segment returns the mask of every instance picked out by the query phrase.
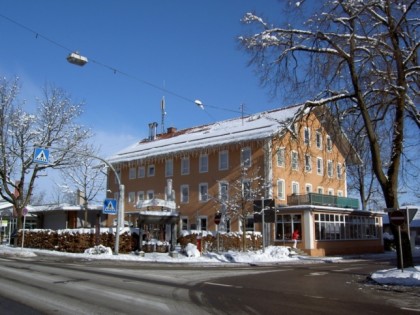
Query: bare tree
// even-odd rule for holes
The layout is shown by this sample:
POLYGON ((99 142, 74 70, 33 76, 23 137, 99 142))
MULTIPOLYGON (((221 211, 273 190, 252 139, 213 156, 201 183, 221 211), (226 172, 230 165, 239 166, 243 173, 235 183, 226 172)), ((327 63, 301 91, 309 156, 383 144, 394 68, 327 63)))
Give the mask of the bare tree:
POLYGON ((222 214, 222 221, 225 221, 227 218, 232 219, 236 219, 240 225, 242 234, 242 250, 246 251, 246 228, 247 220, 254 215, 253 202, 256 199, 260 199, 264 197, 266 185, 259 169, 250 169, 246 167, 242 167, 240 172, 236 178, 232 178, 229 182, 223 181, 226 185, 226 190, 213 200, 220 206, 222 214))
MULTIPOLYGON (((321 2, 302 3, 296 0, 294 7, 288 7, 292 11, 298 9, 302 15, 310 11, 310 15, 299 28, 289 24, 283 27, 276 27, 266 22, 263 18, 251 13, 246 14, 243 21, 252 27, 253 34, 240 37, 241 46, 252 55, 251 64, 255 64, 264 84, 271 85, 275 90, 279 87, 293 87, 306 92, 317 90, 317 95, 306 94, 306 108, 328 105, 340 120, 345 120, 350 116, 359 118, 370 152, 372 170, 381 188, 387 208, 399 208, 398 192, 403 160, 406 156, 406 149, 413 140, 406 136, 406 130, 415 128, 417 136, 420 125, 420 115, 418 107, 420 72, 418 51, 420 44, 418 40, 419 10, 420 4, 418 0, 367 0, 363 1, 349 0, 328 0, 321 2), (391 137, 382 139, 384 129, 389 130, 391 137)), ((414 266, 407 230, 402 233, 403 256, 398 252, 398 268, 414 266), (403 257, 403 266, 400 262, 403 257)), ((395 237, 397 232, 393 226, 395 237)))
POLYGON ((106 178, 97 158, 94 156, 98 154, 98 149, 96 149, 92 146, 86 146, 77 163, 70 167, 61 169, 64 187, 75 187, 80 193, 78 194, 82 201, 83 199, 83 204, 85 215, 84 225, 87 227, 88 221, 88 206, 90 202, 95 201, 98 194, 105 191, 105 182, 106 178))
POLYGON ((84 142, 90 135, 89 131, 75 122, 82 112, 82 104, 72 104, 70 97, 61 89, 52 87, 45 87, 43 98, 38 101, 38 106, 33 114, 23 109, 23 104, 19 104, 17 99, 19 91, 18 79, 12 80, 0 79, 0 150, 1 154, 0 165, 0 195, 14 206, 18 219, 18 228, 22 228, 22 210, 29 204, 35 185, 36 180, 41 171, 50 168, 59 168, 74 164, 76 153, 80 144, 84 142), (38 164, 34 162, 34 147, 50 148, 50 159, 49 164, 38 164), (58 151, 53 149, 55 145, 62 149, 58 151))

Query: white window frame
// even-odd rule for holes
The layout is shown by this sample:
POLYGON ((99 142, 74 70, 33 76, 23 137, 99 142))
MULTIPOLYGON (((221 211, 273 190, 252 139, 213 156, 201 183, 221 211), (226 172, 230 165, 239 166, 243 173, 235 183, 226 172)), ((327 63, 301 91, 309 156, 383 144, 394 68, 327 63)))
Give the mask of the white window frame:
POLYGON ((147 174, 148 177, 154 177, 156 172, 156 169, 154 164, 150 164, 152 165, 148 165, 148 169, 147 174))
POLYGON ((200 154, 199 161, 199 173, 204 173, 208 172, 208 154, 200 154))
POLYGON ((137 177, 139 178, 143 178, 147 175, 146 174, 145 166, 139 166, 137 172, 137 177))
POLYGON ((322 139, 323 141, 322 137, 322 133, 319 131, 317 131, 316 134, 316 147, 321 150, 322 148, 322 141, 323 143, 322 139))
POLYGON ((333 196, 334 196, 334 189, 330 188, 328 190, 328 195, 333 196))
POLYGON ((307 172, 311 172, 312 170, 312 160, 310 155, 308 154, 306 154, 305 157, 305 171, 307 172))
POLYGON ((299 194, 299 183, 294 181, 293 180, 291 185, 292 189, 292 194, 299 194))
POLYGON ((327 134, 326 141, 327 142, 326 147, 327 151, 330 152, 332 151, 332 140, 330 136, 328 135, 327 134))
POLYGON ((312 193, 312 184, 308 183, 306 184, 305 185, 305 190, 307 194, 310 193, 312 193))
POLYGON ((228 202, 229 200, 229 183, 224 181, 220 181, 222 182, 219 182, 219 200, 222 202, 228 202), (226 187, 225 188, 225 189, 222 188, 226 187))
POLYGON ((128 203, 133 204, 137 203, 136 202, 136 196, 135 192, 129 192, 128 195, 128 203))
POLYGON ((304 144, 308 145, 309 147, 311 143, 311 129, 308 127, 304 127, 303 131, 304 137, 303 136, 304 140, 304 144))
POLYGON ((251 159, 252 157, 252 152, 250 147, 246 147, 241 149, 241 166, 244 167, 248 168, 251 167, 252 163, 251 159))
POLYGON ((286 198, 285 191, 285 180, 283 179, 278 179, 277 182, 277 195, 278 199, 283 200, 287 199, 286 198))
POLYGON ((181 175, 189 175, 190 173, 190 161, 189 157, 182 157, 181 160, 181 175))
POLYGON ((294 170, 298 170, 299 166, 299 156, 297 151, 292 151, 291 154, 291 169, 294 170))
POLYGON ((318 186, 317 189, 317 193, 320 194, 324 194, 324 188, 320 186, 318 186))
POLYGON ((137 171, 135 167, 130 167, 129 170, 129 180, 132 180, 137 178, 137 171))
POLYGON ((221 150, 223 151, 219 151, 219 170, 228 170, 229 168, 229 151, 227 150, 221 150))
POLYGON ((147 193, 147 200, 155 199, 154 198, 154 190, 148 190, 147 193))
POLYGON ((173 159, 166 159, 165 162, 165 177, 172 177, 173 175, 173 159))
POLYGON ((138 191, 137 194, 137 202, 143 201, 145 197, 144 191, 138 191))
POLYGON ((341 180, 342 178, 342 165, 341 163, 337 163, 336 167, 337 169, 336 171, 337 175, 337 179, 341 180))
POLYGON ((242 182, 242 195, 245 201, 246 200, 250 200, 252 197, 252 193, 251 180, 249 179, 243 179, 242 182))
POLYGON ((181 229, 182 231, 186 231, 189 230, 189 220, 188 216, 181 216, 180 219, 180 223, 181 229))
POLYGON ((324 171, 323 166, 323 158, 319 157, 317 157, 317 174, 319 175, 323 175, 324 171))
POLYGON ((327 163, 327 174, 329 178, 333 178, 333 162, 332 160, 328 160, 327 163))
POLYGON ((181 185, 180 188, 180 203, 187 204, 185 203, 189 203, 189 185, 181 185), (187 194, 184 194, 185 193, 187 194))
POLYGON ((282 147, 277 150, 277 166, 280 167, 285 167, 285 149, 286 148, 282 147))
POLYGON ((204 202, 208 201, 208 183, 200 183, 199 186, 199 200, 200 202, 204 202), (205 191, 203 194, 203 187, 205 191))

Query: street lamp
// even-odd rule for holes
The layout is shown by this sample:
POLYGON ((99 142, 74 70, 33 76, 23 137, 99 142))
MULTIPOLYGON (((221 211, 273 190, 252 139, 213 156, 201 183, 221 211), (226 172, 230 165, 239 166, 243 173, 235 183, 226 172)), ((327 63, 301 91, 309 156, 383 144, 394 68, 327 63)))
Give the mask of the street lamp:
POLYGON ((81 152, 77 152, 66 149, 49 146, 47 147, 58 151, 69 152, 83 156, 100 160, 102 162, 113 171, 116 177, 118 183, 119 189, 119 199, 117 216, 117 220, 116 235, 114 247, 114 254, 118 256, 119 250, 119 235, 121 227, 121 222, 124 217, 124 200, 125 186, 122 184, 120 176, 113 166, 109 162, 102 158, 88 153, 81 152))

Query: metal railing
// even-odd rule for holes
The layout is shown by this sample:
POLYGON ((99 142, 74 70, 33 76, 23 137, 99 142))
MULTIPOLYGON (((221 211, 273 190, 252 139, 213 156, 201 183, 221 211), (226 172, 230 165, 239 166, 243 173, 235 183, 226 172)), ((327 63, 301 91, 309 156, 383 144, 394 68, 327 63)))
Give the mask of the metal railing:
POLYGON ((314 193, 309 193, 307 194, 295 194, 287 196, 287 201, 288 205, 308 205, 329 206, 343 208, 359 209, 359 200, 354 198, 341 197, 337 196, 329 195, 314 193))

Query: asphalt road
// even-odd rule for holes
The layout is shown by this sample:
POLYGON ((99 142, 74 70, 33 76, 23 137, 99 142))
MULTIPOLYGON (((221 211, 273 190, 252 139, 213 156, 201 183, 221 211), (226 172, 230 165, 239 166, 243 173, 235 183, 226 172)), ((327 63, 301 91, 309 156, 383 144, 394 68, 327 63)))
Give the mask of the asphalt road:
POLYGON ((357 314, 420 314, 420 288, 389 287, 376 285, 369 281, 368 277, 371 272, 392 267, 392 262, 382 261, 355 260, 337 263, 283 264, 255 266, 246 265, 226 266, 194 266, 107 261, 87 261, 53 257, 36 257, 34 258, 0 258, 0 314, 6 315, 15 314, 169 314, 357 314))

